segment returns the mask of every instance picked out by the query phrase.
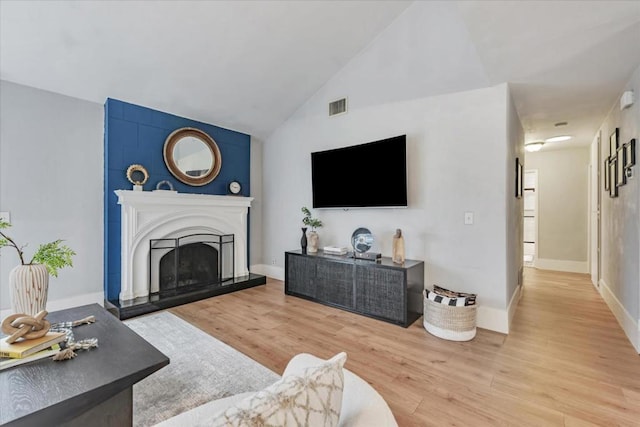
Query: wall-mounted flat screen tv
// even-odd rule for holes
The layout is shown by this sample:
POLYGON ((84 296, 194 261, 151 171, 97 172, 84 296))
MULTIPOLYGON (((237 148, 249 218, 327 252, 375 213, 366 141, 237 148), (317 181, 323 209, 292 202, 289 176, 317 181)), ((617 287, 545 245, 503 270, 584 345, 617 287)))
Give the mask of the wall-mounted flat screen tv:
POLYGON ((407 207, 406 134, 378 141, 325 151, 311 153, 313 208, 396 207, 407 207))

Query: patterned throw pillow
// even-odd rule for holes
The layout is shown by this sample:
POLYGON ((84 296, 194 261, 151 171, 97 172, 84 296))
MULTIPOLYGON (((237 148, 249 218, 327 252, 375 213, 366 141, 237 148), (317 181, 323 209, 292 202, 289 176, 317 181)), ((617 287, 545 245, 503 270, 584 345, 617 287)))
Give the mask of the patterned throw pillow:
POLYGON ((434 286, 434 290, 430 291, 426 290, 425 295, 428 299, 445 305, 456 306, 468 306, 475 305, 477 294, 457 292, 435 285, 434 286))
POLYGON ((347 356, 344 352, 337 355, 320 365, 308 368, 300 375, 286 376, 274 384, 216 415, 210 425, 217 427, 251 427, 266 426, 333 427, 337 426, 340 415, 344 382, 343 369, 347 356))

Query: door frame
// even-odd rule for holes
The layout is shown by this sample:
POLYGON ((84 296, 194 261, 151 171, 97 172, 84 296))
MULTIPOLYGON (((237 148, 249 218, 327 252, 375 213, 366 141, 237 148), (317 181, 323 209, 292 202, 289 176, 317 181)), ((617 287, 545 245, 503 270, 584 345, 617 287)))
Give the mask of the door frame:
MULTIPOLYGON (((533 189, 535 196, 534 219, 535 228, 534 245, 534 257, 530 267, 535 268, 537 264, 539 251, 539 169, 526 169, 524 172, 523 183, 526 182, 526 178, 527 173, 534 173, 535 180, 533 189)), ((523 190, 523 197, 525 197, 527 191, 532 191, 525 187, 523 190)), ((523 206, 523 216, 525 211, 523 206)), ((523 239, 523 246, 524 244, 524 237, 523 239)))
POLYGON ((592 283, 599 290, 602 267, 601 246, 601 206, 602 200, 601 181, 602 176, 601 133, 600 129, 594 138, 590 148, 590 158, 588 182, 589 182, 588 230, 589 238, 588 236, 589 246, 588 252, 589 258, 589 271, 592 283))

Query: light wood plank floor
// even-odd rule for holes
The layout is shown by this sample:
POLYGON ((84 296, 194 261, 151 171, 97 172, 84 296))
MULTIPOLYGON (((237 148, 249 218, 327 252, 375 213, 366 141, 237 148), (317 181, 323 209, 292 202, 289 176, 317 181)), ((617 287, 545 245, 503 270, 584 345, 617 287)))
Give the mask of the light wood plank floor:
POLYGON ((270 280, 267 285, 177 307, 170 311, 237 349, 276 372, 281 374, 289 359, 301 351, 327 358, 342 350, 348 353, 347 367, 373 385, 387 401, 401 426, 494 426, 498 425, 567 426, 640 426, 640 359, 586 275, 526 269, 524 293, 515 316, 512 332, 508 336, 480 329, 474 341, 463 343, 445 341, 427 334, 419 320, 407 329, 285 295, 282 282, 270 280))

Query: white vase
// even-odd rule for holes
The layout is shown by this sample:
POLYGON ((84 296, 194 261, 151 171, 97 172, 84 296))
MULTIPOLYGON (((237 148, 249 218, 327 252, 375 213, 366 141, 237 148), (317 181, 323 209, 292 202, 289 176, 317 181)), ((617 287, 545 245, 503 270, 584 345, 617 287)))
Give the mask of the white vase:
POLYGON ((313 231, 309 231, 311 232, 308 232, 308 243, 307 252, 310 253, 317 253, 318 249, 318 241, 319 237, 317 232, 313 231))
POLYGON ((32 265, 17 265, 10 273, 9 278, 11 293, 11 307, 14 313, 22 313, 30 315, 34 315, 46 308, 48 292, 49 273, 45 265, 38 264, 32 265))

